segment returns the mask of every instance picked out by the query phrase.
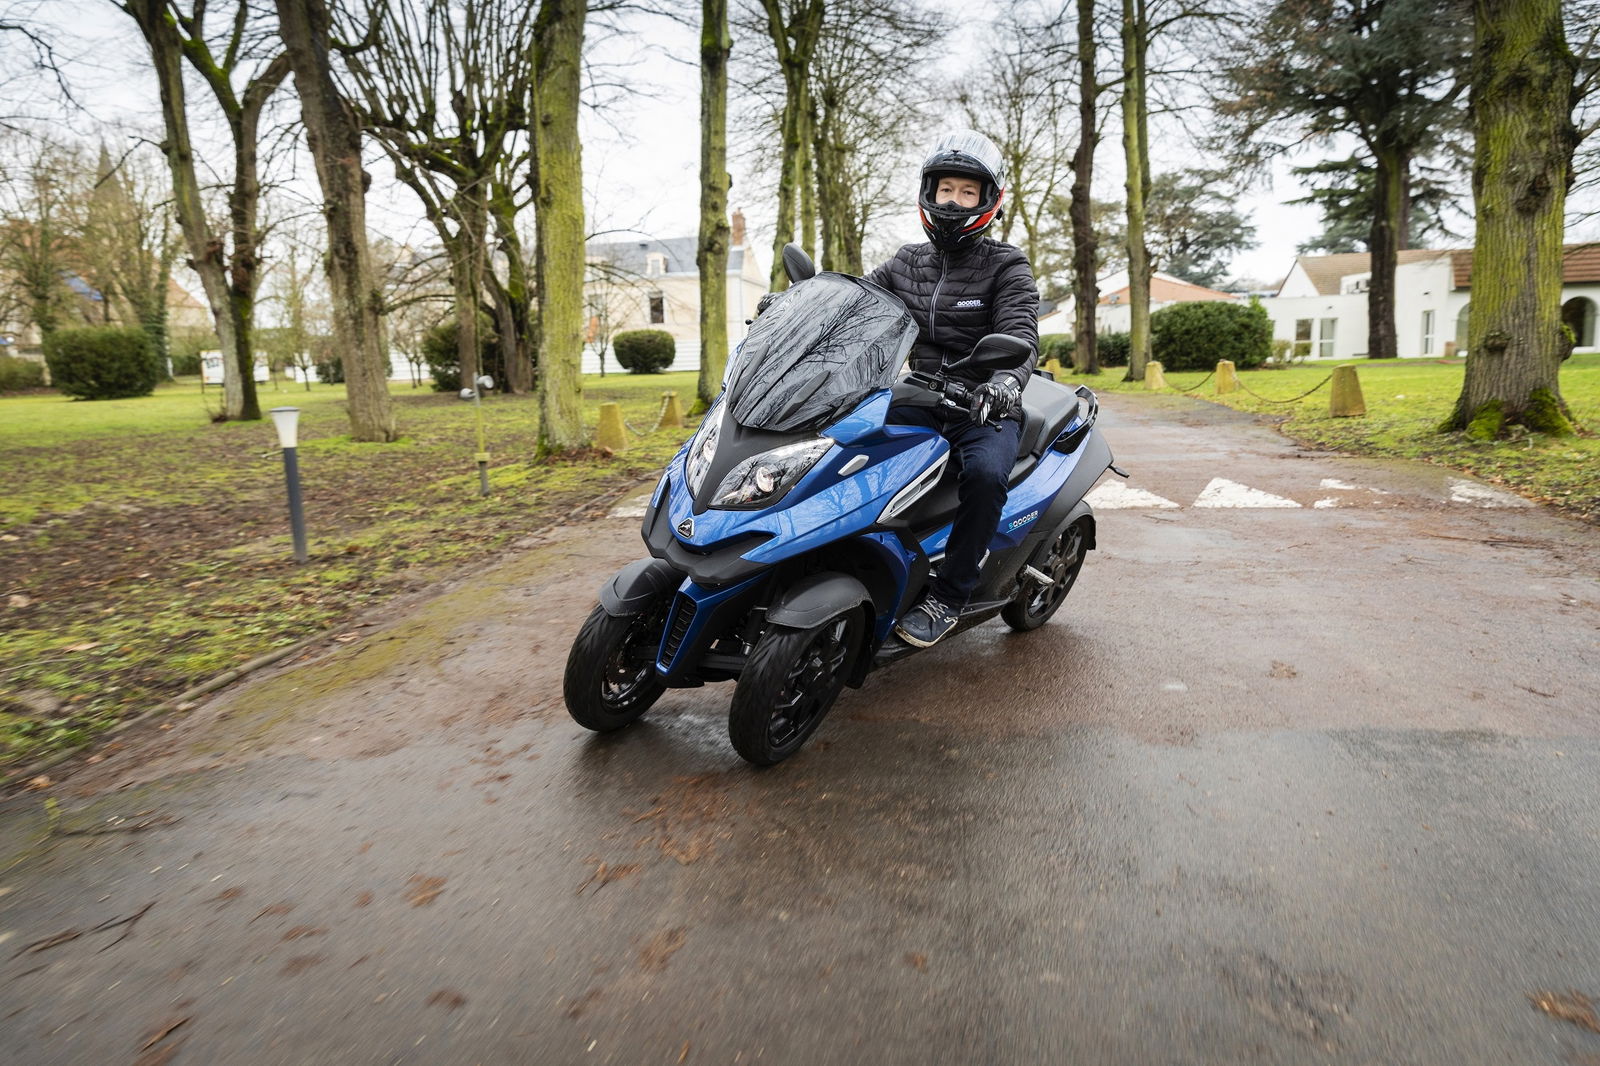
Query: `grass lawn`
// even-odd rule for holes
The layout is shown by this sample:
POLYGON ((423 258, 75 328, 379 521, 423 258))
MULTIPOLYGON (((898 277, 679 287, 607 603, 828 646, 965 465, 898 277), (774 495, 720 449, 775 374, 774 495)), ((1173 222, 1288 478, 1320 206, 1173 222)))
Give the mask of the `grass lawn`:
POLYGON ((299 454, 312 559, 302 567, 291 561, 281 456, 270 419, 252 423, 211 423, 219 392, 189 381, 165 385, 149 398, 78 403, 53 394, 0 397, 0 465, 7 486, 0 498, 0 766, 16 767, 48 752, 84 743, 114 723, 259 654, 333 628, 375 603, 501 553, 516 539, 566 517, 588 500, 658 472, 694 426, 656 429, 663 390, 676 390, 685 409, 693 405, 696 374, 586 376, 583 410, 592 429, 601 402, 618 401, 633 432, 628 451, 535 462, 537 399, 491 395, 481 404, 493 494, 478 496, 475 407, 448 395, 391 383, 403 439, 395 444, 358 444, 349 440, 343 386, 262 386, 261 405, 300 407, 299 454))
MULTIPOLYGON (((1576 439, 1558 439, 1530 433, 1493 443, 1470 442, 1461 434, 1440 434, 1436 430, 1452 408, 1462 386, 1465 364, 1447 365, 1433 359, 1355 360, 1368 413, 1362 418, 1332 418, 1328 413, 1328 387, 1291 403, 1277 403, 1315 387, 1329 375, 1335 363, 1296 366, 1292 369, 1245 371, 1239 377, 1247 390, 1217 397, 1213 379, 1204 383, 1193 395, 1238 409, 1279 417, 1283 432, 1307 444, 1357 454, 1420 459, 1457 469, 1509 487, 1530 498, 1557 505, 1582 518, 1600 523, 1600 415, 1600 353, 1576 354, 1562 365, 1560 390, 1584 433, 1576 439)), ((1067 381, 1088 383, 1096 391, 1144 391, 1143 383, 1123 382, 1120 367, 1095 376, 1068 375, 1067 381)), ((1167 373, 1168 393, 1192 388, 1203 380, 1206 372, 1167 373)))

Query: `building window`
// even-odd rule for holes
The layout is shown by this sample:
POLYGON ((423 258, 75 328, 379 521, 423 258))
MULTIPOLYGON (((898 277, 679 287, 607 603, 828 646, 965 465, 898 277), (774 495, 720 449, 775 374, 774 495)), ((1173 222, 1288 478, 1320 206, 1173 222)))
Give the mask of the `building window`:
POLYGON ((665 322, 664 305, 664 295, 657 293, 649 296, 649 307, 650 323, 655 324, 661 324, 665 322))
POLYGON ((646 272, 647 276, 654 276, 666 273, 666 258, 664 254, 658 253, 650 253, 646 257, 647 267, 646 272))
POLYGON ((1293 354, 1300 359, 1309 356, 1311 352, 1311 346, 1313 319, 1295 319, 1295 329, 1293 354))
POLYGON ((1320 323, 1318 350, 1318 358, 1333 358, 1335 354, 1335 339, 1337 322, 1337 318, 1321 318, 1320 323))
POLYGON ((1434 354, 1435 330, 1435 310, 1424 310, 1422 314, 1421 351, 1424 356, 1434 354))

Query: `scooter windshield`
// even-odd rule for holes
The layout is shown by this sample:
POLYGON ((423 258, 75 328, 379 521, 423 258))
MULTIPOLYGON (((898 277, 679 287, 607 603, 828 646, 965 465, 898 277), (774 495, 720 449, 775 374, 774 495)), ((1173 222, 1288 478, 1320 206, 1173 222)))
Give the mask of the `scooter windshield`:
POLYGON ((870 393, 893 384, 903 359, 917 336, 917 326, 899 299, 870 282, 849 275, 825 272, 798 284, 757 319, 741 348, 738 364, 727 389, 728 410, 738 423, 749 428, 785 432, 821 427, 853 407, 870 393))

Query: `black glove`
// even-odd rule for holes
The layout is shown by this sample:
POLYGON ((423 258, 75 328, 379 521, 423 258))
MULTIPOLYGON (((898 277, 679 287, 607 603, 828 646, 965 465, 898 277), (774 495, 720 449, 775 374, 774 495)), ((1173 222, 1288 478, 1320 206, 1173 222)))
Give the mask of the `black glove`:
POLYGON ((757 303, 756 312, 757 318, 763 313, 774 303, 785 294, 781 292, 767 292, 761 296, 757 303))
POLYGON ((973 391, 969 414, 974 421, 981 422, 991 421, 998 422, 1019 408, 1021 400, 1020 391, 1012 379, 1005 377, 983 384, 973 391))

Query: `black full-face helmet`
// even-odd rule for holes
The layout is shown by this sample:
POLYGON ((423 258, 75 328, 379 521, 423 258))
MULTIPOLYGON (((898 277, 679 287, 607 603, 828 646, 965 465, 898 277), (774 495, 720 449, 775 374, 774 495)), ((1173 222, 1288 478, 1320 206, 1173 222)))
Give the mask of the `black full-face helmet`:
POLYGON ((920 220, 929 240, 943 252, 960 252, 976 243, 999 215, 1005 191, 1002 156, 994 143, 976 130, 962 129, 943 134, 922 165, 918 203, 920 220), (940 178, 949 175, 973 178, 981 184, 980 203, 975 207, 961 207, 952 202, 937 204, 935 197, 940 178))

